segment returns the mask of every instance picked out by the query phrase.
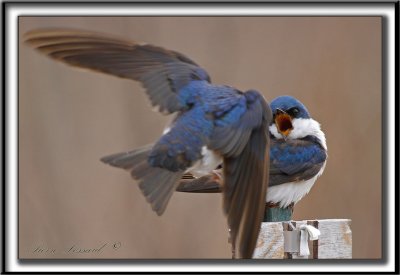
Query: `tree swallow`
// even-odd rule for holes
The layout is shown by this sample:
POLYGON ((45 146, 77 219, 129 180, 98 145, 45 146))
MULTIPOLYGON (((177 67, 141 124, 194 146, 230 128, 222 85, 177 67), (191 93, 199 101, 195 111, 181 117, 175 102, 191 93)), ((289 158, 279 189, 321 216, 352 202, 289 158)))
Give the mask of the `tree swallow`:
MULTIPOLYGON (((269 186, 266 198, 266 202, 270 207, 277 206, 283 208, 296 204, 299 201, 308 193, 318 177, 323 173, 326 164, 327 156, 327 148, 325 136, 320 127, 319 123, 311 118, 307 108, 298 100, 290 96, 281 96, 272 100, 270 106, 273 112, 273 120, 269 126, 270 138, 270 155, 269 186)), ((176 191, 185 192, 212 193, 217 192, 221 192, 222 188, 221 184, 223 176, 221 170, 216 170, 209 174, 198 178, 188 174, 184 175, 179 186, 176 191)))
POLYGON ((273 100, 270 106, 273 111, 273 122, 269 128, 271 136, 269 190, 267 194, 267 202, 278 204, 281 207, 286 207, 299 201, 308 193, 318 177, 323 173, 326 164, 327 156, 327 148, 325 135, 322 131, 318 122, 312 119, 306 107, 298 100, 290 96, 282 96, 273 100))
POLYGON ((208 73, 189 58, 180 53, 148 44, 139 44, 135 42, 92 32, 64 29, 32 30, 26 34, 26 42, 50 57, 71 65, 141 82, 153 106, 158 107, 160 112, 166 114, 176 113, 174 120, 166 129, 161 137, 153 144, 128 152, 114 154, 101 159, 104 163, 128 170, 133 178, 137 180, 139 187, 154 211, 159 215, 163 213, 172 194, 179 184, 182 175, 189 172, 197 176, 207 175, 222 161, 224 166, 223 209, 227 217, 233 245, 237 244, 238 257, 251 258, 257 239, 263 216, 264 208, 261 202, 265 199, 268 183, 269 155, 269 136, 267 128, 272 119, 272 111, 261 94, 254 90, 242 92, 232 87, 212 84, 208 73))

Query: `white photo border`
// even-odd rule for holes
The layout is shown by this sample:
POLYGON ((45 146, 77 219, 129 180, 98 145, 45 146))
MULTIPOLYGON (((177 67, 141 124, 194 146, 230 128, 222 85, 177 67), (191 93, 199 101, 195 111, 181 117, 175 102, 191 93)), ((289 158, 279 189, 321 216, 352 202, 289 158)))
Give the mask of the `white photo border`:
POLYGON ((341 272, 395 272, 395 186, 395 133, 395 62, 395 44, 398 3, 388 2, 372 3, 320 2, 242 3, 150 3, 115 3, 43 2, 31 3, 3 2, 3 47, 5 86, 3 99, 5 130, 5 142, 3 148, 6 154, 5 164, 5 187, 3 187, 3 208, 5 226, 3 236, 5 243, 2 272, 94 272, 98 273, 107 272, 273 272, 341 272), (383 116, 383 149, 387 149, 383 154, 384 163, 383 170, 383 218, 383 261, 374 260, 318 261, 269 261, 215 260, 175 260, 171 261, 167 260, 132 260, 128 261, 116 260, 18 260, 18 94, 18 16, 380 16, 384 17, 383 36, 383 76, 382 95, 384 110, 388 111, 383 116))

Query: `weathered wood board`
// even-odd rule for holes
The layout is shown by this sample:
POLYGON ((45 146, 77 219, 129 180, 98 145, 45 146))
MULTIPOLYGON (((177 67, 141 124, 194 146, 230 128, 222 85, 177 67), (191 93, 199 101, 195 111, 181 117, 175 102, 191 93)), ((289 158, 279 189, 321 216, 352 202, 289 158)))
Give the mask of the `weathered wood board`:
POLYGON ((283 226, 282 222, 265 222, 262 223, 260 232, 257 243, 256 248, 253 254, 253 258, 268 259, 284 259, 284 245, 283 226))
POLYGON ((301 225, 310 224, 319 229, 321 233, 318 240, 309 241, 310 256, 299 256, 298 253, 285 253, 284 248, 284 228, 288 227, 283 224, 287 222, 266 222, 262 223, 257 245, 253 255, 253 259, 284 259, 288 258, 297 259, 352 259, 352 234, 350 226, 352 220, 346 219, 326 219, 322 220, 313 220, 293 221, 296 229, 300 228, 301 225))

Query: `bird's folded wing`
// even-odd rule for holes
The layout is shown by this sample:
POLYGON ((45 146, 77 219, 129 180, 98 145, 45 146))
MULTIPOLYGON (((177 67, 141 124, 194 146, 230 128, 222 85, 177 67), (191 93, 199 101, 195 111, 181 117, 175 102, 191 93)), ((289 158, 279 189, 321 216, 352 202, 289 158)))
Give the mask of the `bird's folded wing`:
POLYGON ((318 142, 317 142, 311 137, 304 137, 306 138, 293 140, 288 138, 286 141, 281 140, 271 139, 270 183, 268 184, 271 186, 277 185, 289 182, 294 182, 307 180, 312 178, 319 173, 327 158, 327 153, 318 142))
POLYGON ((25 41, 40 51, 55 59, 71 65, 105 73, 124 78, 140 81, 144 86, 153 106, 158 106, 162 113, 171 113, 186 107, 184 102, 178 98, 179 90, 192 80, 209 80, 207 73, 194 62, 182 54, 147 44, 139 44, 135 42, 93 32, 67 29, 41 29, 31 31, 25 34, 25 41))
POLYGON ((228 225, 231 231, 231 236, 233 244, 240 258, 251 258, 255 247, 264 213, 266 193, 268 184, 269 150, 269 146, 267 130, 271 117, 271 112, 263 97, 260 95, 255 97, 251 96, 247 97, 246 111, 237 122, 230 127, 226 127, 219 132, 213 137, 218 140, 211 140, 212 147, 218 150, 224 157, 223 167, 224 173, 223 198, 223 207, 228 220, 228 225))

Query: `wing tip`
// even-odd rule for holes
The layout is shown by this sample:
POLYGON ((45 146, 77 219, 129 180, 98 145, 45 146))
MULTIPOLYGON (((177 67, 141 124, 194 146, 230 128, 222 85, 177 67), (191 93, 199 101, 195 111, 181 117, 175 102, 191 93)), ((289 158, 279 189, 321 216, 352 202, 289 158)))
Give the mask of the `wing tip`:
POLYGON ((91 30, 85 30, 74 28, 72 28, 46 27, 48 28, 41 28, 33 29, 29 30, 23 34, 23 38, 24 42, 30 45, 34 46, 38 44, 45 43, 52 40, 56 39, 69 38, 76 38, 96 40, 106 41, 131 46, 141 45, 145 43, 138 42, 124 38, 122 34, 120 35, 107 34, 99 31, 91 30))

